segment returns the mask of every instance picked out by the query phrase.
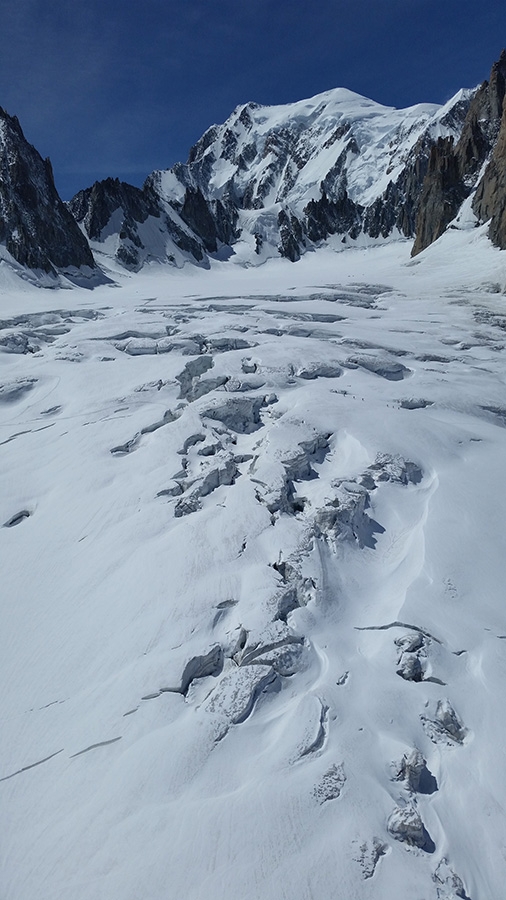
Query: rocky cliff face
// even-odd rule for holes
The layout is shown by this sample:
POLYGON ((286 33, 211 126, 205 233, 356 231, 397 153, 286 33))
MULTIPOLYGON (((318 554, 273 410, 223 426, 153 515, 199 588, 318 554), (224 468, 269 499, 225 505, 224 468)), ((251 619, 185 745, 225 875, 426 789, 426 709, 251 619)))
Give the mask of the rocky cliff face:
POLYGON ((504 183, 501 173, 505 165, 500 163, 504 155, 503 142, 498 141, 501 119, 506 89, 506 52, 503 51, 499 60, 492 68, 490 80, 483 83, 472 98, 464 122, 460 138, 455 143, 451 138, 439 139, 432 149, 427 173, 423 183, 416 225, 416 237, 412 252, 415 256, 438 238, 457 214, 463 202, 478 185, 473 208, 481 222, 494 216, 494 224, 491 228, 490 237, 497 242, 501 231, 498 221, 501 217, 502 192, 500 185, 504 183), (480 172, 495 146, 493 156, 485 173, 479 184, 480 172))
POLYGON ((431 151, 427 172, 423 184, 418 205, 419 209, 416 226, 416 237, 412 252, 413 256, 419 253, 439 237, 454 218, 469 191, 464 183, 453 138, 439 138, 431 151))
POLYGON ((492 156, 483 177, 479 183, 473 205, 473 209, 480 220, 485 221, 490 220, 489 235, 493 243, 501 249, 506 249, 506 106, 505 104, 498 138, 492 156))
POLYGON ((160 214, 155 202, 147 193, 116 178, 109 178, 101 182, 97 182, 91 187, 78 193, 70 202, 68 206, 75 219, 82 224, 88 237, 93 240, 99 240, 102 233, 108 224, 113 213, 120 209, 122 210, 126 229, 134 228, 136 223, 144 223, 149 215, 159 216, 160 214))
POLYGON ((190 185, 185 192, 184 199, 182 205, 176 203, 172 204, 184 221, 202 241, 206 250, 211 253, 217 252, 219 244, 231 244, 240 236, 236 229, 237 210, 228 197, 226 202, 219 200, 207 202, 199 186, 193 189, 190 185))
POLYGON ((0 242, 17 263, 28 268, 56 275, 58 271, 87 267, 91 270, 96 270, 95 262, 88 244, 71 214, 59 197, 55 187, 51 165, 48 159, 43 160, 35 148, 27 142, 17 119, 0 108, 0 242))
MULTIPOLYGON (((506 249, 506 99, 503 95, 502 108, 502 113, 498 136, 489 162, 482 178, 479 183, 473 203, 473 209, 481 223, 490 220, 489 235, 493 243, 501 249, 506 249)), ((506 63, 506 54, 504 50, 501 58, 503 73, 506 63)))
POLYGON ((134 269, 139 267, 140 257, 139 250, 144 249, 139 233, 138 226, 146 221, 150 215, 157 217, 161 214, 150 196, 137 188, 113 178, 109 178, 101 182, 97 182, 91 187, 78 193, 68 204, 68 208, 89 239, 95 241, 100 241, 115 213, 115 224, 118 231, 118 245, 116 249, 116 258, 128 268, 134 269))

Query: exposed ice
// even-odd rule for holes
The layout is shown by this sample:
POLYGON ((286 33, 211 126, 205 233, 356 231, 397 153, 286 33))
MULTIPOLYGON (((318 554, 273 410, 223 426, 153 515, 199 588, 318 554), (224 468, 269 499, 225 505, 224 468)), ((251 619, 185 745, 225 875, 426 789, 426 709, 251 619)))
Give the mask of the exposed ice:
POLYGON ((339 798, 346 782, 346 776, 342 764, 333 764, 323 775, 320 781, 314 789, 314 796, 320 804, 339 798))
POLYGON ((239 434, 249 434, 262 426, 260 412, 266 404, 265 398, 261 396, 253 398, 234 398, 207 408, 202 413, 205 417, 219 421, 229 429, 239 434))
POLYGON ((436 886, 437 896, 437 900, 470 900, 466 892, 462 880, 450 867, 446 858, 443 858, 439 864, 434 874, 434 882, 436 886))
POLYGON ((413 805, 407 805, 404 807, 396 807, 390 815, 388 819, 387 826, 389 833, 397 840, 406 844, 411 847, 415 847, 430 853, 434 852, 435 846, 424 825, 418 810, 413 805))
POLYGON ((428 769, 426 761, 421 752, 417 749, 413 749, 405 753, 399 764, 395 765, 395 780, 403 782, 406 791, 425 794, 430 794, 436 791, 438 787, 436 779, 428 769))

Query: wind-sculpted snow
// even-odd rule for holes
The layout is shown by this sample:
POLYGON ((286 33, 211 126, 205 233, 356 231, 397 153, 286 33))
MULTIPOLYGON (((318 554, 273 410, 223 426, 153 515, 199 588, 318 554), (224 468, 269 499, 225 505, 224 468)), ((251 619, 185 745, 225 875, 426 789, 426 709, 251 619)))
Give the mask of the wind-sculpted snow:
MULTIPOLYGON (((219 267, 207 277, 135 275, 114 291, 104 286, 72 312, 34 291, 5 302, 0 332, 0 397, 2 608, 2 736, 0 807, 10 841, 1 869, 4 900, 106 900, 242 897, 269 900, 481 900, 501 897, 506 871, 501 848, 505 795, 502 760, 506 731, 503 696, 505 642, 503 525, 505 440, 502 296, 479 286, 463 252, 458 269, 468 281, 461 290, 456 272, 444 281, 386 250, 335 255, 300 264, 296 281, 286 263, 228 278, 219 267)), ((496 257, 484 255, 483 273, 496 257)))

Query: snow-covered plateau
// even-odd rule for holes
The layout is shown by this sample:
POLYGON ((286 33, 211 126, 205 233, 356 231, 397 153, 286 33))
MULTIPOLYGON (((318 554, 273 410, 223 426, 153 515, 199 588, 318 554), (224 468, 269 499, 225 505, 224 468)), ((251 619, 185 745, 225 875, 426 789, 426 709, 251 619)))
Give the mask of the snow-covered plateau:
POLYGON ((296 266, 279 257, 252 268, 212 260, 210 269, 147 266, 138 274, 122 272, 96 289, 42 290, 1 269, 0 351, 1 745, 1 900, 366 900, 501 900, 506 882, 506 561, 504 526, 506 503, 506 255, 491 246, 483 226, 451 230, 412 261, 408 241, 335 252, 331 245, 305 254, 296 266))

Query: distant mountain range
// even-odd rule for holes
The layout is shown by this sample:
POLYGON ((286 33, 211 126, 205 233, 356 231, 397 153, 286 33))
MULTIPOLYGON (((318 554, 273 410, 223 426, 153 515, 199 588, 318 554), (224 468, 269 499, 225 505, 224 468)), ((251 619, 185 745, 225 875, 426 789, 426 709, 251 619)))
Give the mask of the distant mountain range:
POLYGON ((421 252, 453 224, 464 228, 490 221, 489 237, 498 248, 506 249, 506 55, 503 51, 489 78, 476 90, 462 90, 444 106, 421 104, 402 110, 386 107, 345 89, 334 89, 298 103, 268 107, 249 102, 237 108, 224 124, 211 126, 190 151, 188 162, 150 174, 141 190, 112 177, 94 184, 64 204, 56 193, 50 161, 45 161, 25 139, 18 120, 0 109, 0 258, 20 271, 30 270, 51 280, 62 274, 92 284, 115 266, 135 272, 149 262, 208 266, 211 257, 254 264, 279 255, 295 262, 304 253, 330 240, 344 246, 361 246, 397 239, 414 239, 413 254, 421 252))

